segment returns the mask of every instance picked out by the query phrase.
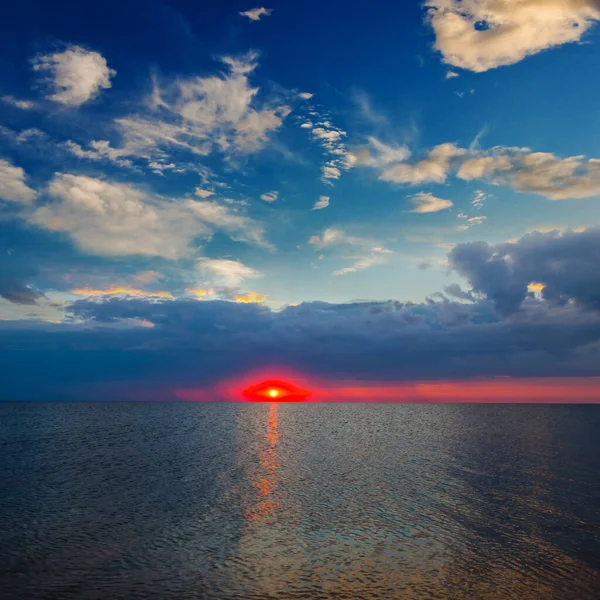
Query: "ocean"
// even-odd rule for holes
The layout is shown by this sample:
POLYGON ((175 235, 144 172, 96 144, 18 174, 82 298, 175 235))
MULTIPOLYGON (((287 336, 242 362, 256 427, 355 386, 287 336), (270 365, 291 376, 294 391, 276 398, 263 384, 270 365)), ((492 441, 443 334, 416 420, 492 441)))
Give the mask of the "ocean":
POLYGON ((0 599, 9 600, 257 599, 453 599, 583 600, 600 598, 600 406, 592 405, 181 403, 0 403, 0 599))

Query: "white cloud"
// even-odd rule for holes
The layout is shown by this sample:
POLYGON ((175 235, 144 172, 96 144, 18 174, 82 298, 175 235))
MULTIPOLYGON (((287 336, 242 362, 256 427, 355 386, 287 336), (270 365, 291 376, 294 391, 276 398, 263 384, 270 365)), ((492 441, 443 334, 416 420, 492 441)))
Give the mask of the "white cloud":
POLYGON ((147 157, 153 154, 162 155, 167 147, 185 150, 199 156, 204 156, 216 151, 229 154, 255 152, 263 147, 271 134, 279 128, 291 110, 287 105, 277 101, 262 102, 261 106, 256 106, 256 99, 259 89, 250 85, 249 76, 256 67, 257 54, 249 53, 240 57, 225 56, 220 59, 227 67, 227 72, 216 76, 180 78, 167 83, 161 88, 156 81, 149 103, 152 112, 114 120, 125 141, 122 151, 124 155, 147 157))
POLYGON ((459 77, 459 74, 453 71, 448 71, 445 76, 446 79, 450 79, 454 78, 459 77))
POLYGON ((193 254, 197 239, 209 240, 215 230, 221 230, 233 239, 268 246, 263 237, 263 229, 260 224, 227 208, 212 202, 166 199, 154 197, 131 185, 104 181, 81 175, 57 174, 49 184, 48 193, 55 201, 38 208, 30 217, 31 223, 50 230, 64 232, 84 251, 103 256, 145 255, 176 259, 193 254))
POLYGON ((477 210, 481 209, 484 203, 487 199, 488 197, 486 193, 481 190, 476 190, 471 205, 477 210))
POLYGON ((409 212, 425 214, 426 213, 432 213, 444 210, 453 206, 453 203, 449 200, 438 198, 429 193, 421 192, 412 197, 410 201, 414 204, 414 208, 409 212))
POLYGON ((302 99, 307 100, 311 99, 314 95, 314 94, 306 92, 302 92, 304 93, 299 93, 298 96, 302 99))
POLYGON ((125 166, 129 167, 133 166, 130 160, 123 158, 124 150, 112 148, 109 142, 104 140, 94 140, 90 142, 91 151, 83 148, 78 144, 70 140, 64 144, 68 150, 78 157, 96 161, 103 160, 109 160, 121 166, 125 166))
POLYGON ((391 253, 378 241, 373 239, 349 235, 339 228, 331 227, 324 230, 321 235, 314 235, 309 238, 308 243, 314 247, 317 251, 326 248, 343 245, 356 247, 379 254, 384 254, 391 253))
POLYGON ((53 93, 48 97, 57 102, 70 106, 78 106, 97 96, 102 89, 110 88, 112 84, 110 80, 117 72, 108 67, 106 59, 97 52, 87 50, 79 46, 69 46, 65 51, 39 56, 33 60, 33 69, 46 75, 46 82, 53 88, 53 93))
POLYGON ((278 199, 279 193, 278 191, 270 191, 272 192, 263 193, 260 197, 260 199, 264 201, 269 203, 274 202, 278 199))
POLYGON ((340 169, 335 166, 331 164, 327 164, 322 167, 322 178, 323 182, 331 184, 331 180, 336 180, 340 178, 341 174, 340 169))
POLYGON ((385 181, 414 185, 429 182, 441 183, 445 182, 451 168, 453 159, 462 156, 466 151, 450 143, 437 145, 429 154, 427 158, 415 163, 410 163, 400 162, 395 164, 391 164, 383 169, 379 179, 385 181))
POLYGON ((356 164, 362 166, 368 166, 376 168, 382 168, 391 164, 406 160, 411 154, 409 149, 405 146, 391 146, 384 143, 374 137, 368 137, 369 146, 353 152, 356 164))
POLYGON ((320 196, 319 200, 315 203, 312 209, 312 210, 316 210, 323 209, 329 206, 330 198, 331 197, 325 196, 320 196))
POLYGON ((203 189, 199 187, 197 187, 194 192, 195 194, 196 195, 204 199, 205 199, 215 194, 214 193, 213 191, 203 189))
POLYGON ((432 26, 436 37, 435 48, 442 54, 444 63, 476 72, 482 72, 504 65, 510 65, 548 48, 580 40, 583 35, 600 17, 600 6, 597 0, 428 0, 425 5, 428 9, 428 20, 432 26))
POLYGON ((197 268, 200 272, 211 277, 216 284, 226 287, 233 288, 239 287, 241 283, 247 279, 257 278, 263 276, 260 272, 238 261, 225 259, 213 259, 203 258, 198 261, 197 268))
POLYGON ((465 215, 460 212, 457 218, 466 219, 465 223, 459 226, 459 230, 465 231, 476 225, 480 225, 486 220, 486 216, 478 216, 469 218, 465 215))
POLYGON ((571 198, 584 198, 600 195, 600 159, 587 159, 582 156, 575 156, 562 159, 551 153, 533 152, 526 148, 511 148, 497 147, 490 150, 474 153, 473 157, 465 160, 458 171, 457 176, 465 180, 484 179, 495 185, 507 185, 518 191, 540 194, 552 200, 571 198))
POLYGON ((26 184, 25 180, 26 176, 23 169, 15 166, 11 163, 5 160, 0 159, 0 199, 7 201, 25 204, 30 204, 36 198, 37 193, 26 184))
POLYGON ((350 266, 339 269, 333 272, 333 275, 338 276, 356 272, 369 268, 376 265, 386 263, 386 257, 380 254, 373 254, 368 256, 358 258, 355 263, 350 266))
POLYGON ((21 100, 9 95, 1 97, 0 100, 5 103, 20 109, 25 110, 31 109, 35 107, 35 103, 31 101, 21 100))
POLYGON ((246 17, 252 21, 257 21, 263 16, 269 16, 272 12, 273 9, 269 9, 262 7, 258 8, 255 8, 245 11, 238 13, 242 16, 246 17))

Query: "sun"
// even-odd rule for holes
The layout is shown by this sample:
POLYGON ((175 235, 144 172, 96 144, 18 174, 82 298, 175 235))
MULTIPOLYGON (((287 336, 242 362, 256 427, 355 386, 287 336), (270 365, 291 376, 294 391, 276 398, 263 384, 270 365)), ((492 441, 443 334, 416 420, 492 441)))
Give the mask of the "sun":
POLYGON ((255 385, 249 387, 242 391, 243 396, 250 401, 266 401, 289 402, 297 402, 306 400, 311 395, 309 391, 300 388, 288 382, 273 379, 273 380, 264 381, 255 385))

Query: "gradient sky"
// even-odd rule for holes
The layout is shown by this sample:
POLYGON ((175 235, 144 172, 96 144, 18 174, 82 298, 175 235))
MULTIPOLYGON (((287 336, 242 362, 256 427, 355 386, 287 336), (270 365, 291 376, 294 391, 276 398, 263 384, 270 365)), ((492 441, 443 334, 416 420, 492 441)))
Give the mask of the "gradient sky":
POLYGON ((22 0, 4 8, 0 39, 0 348, 4 369, 0 399, 96 397, 107 393, 103 386, 168 390, 188 388, 274 363, 327 378, 378 381, 600 376, 600 108, 600 77, 600 2, 596 0, 430 0, 423 2, 274 1, 269 3, 126 0, 89 3, 22 0))

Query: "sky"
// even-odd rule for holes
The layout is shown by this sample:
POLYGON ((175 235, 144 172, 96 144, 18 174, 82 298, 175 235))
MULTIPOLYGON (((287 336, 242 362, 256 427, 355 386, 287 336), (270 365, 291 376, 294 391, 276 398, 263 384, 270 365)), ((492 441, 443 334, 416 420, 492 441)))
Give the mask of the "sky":
POLYGON ((437 399, 458 394, 455 381, 486 381, 491 397, 510 379, 525 397, 546 378, 564 378, 564 399, 600 385, 600 165, 599 0, 439 0, 368 3, 341 1, 222 2, 110 0, 96 3, 23 1, 4 7, 0 39, 0 356, 0 399, 182 398, 248 372, 284 369, 318 380, 320 389, 350 389, 344 382, 403 395, 413 382, 444 382, 437 399))

